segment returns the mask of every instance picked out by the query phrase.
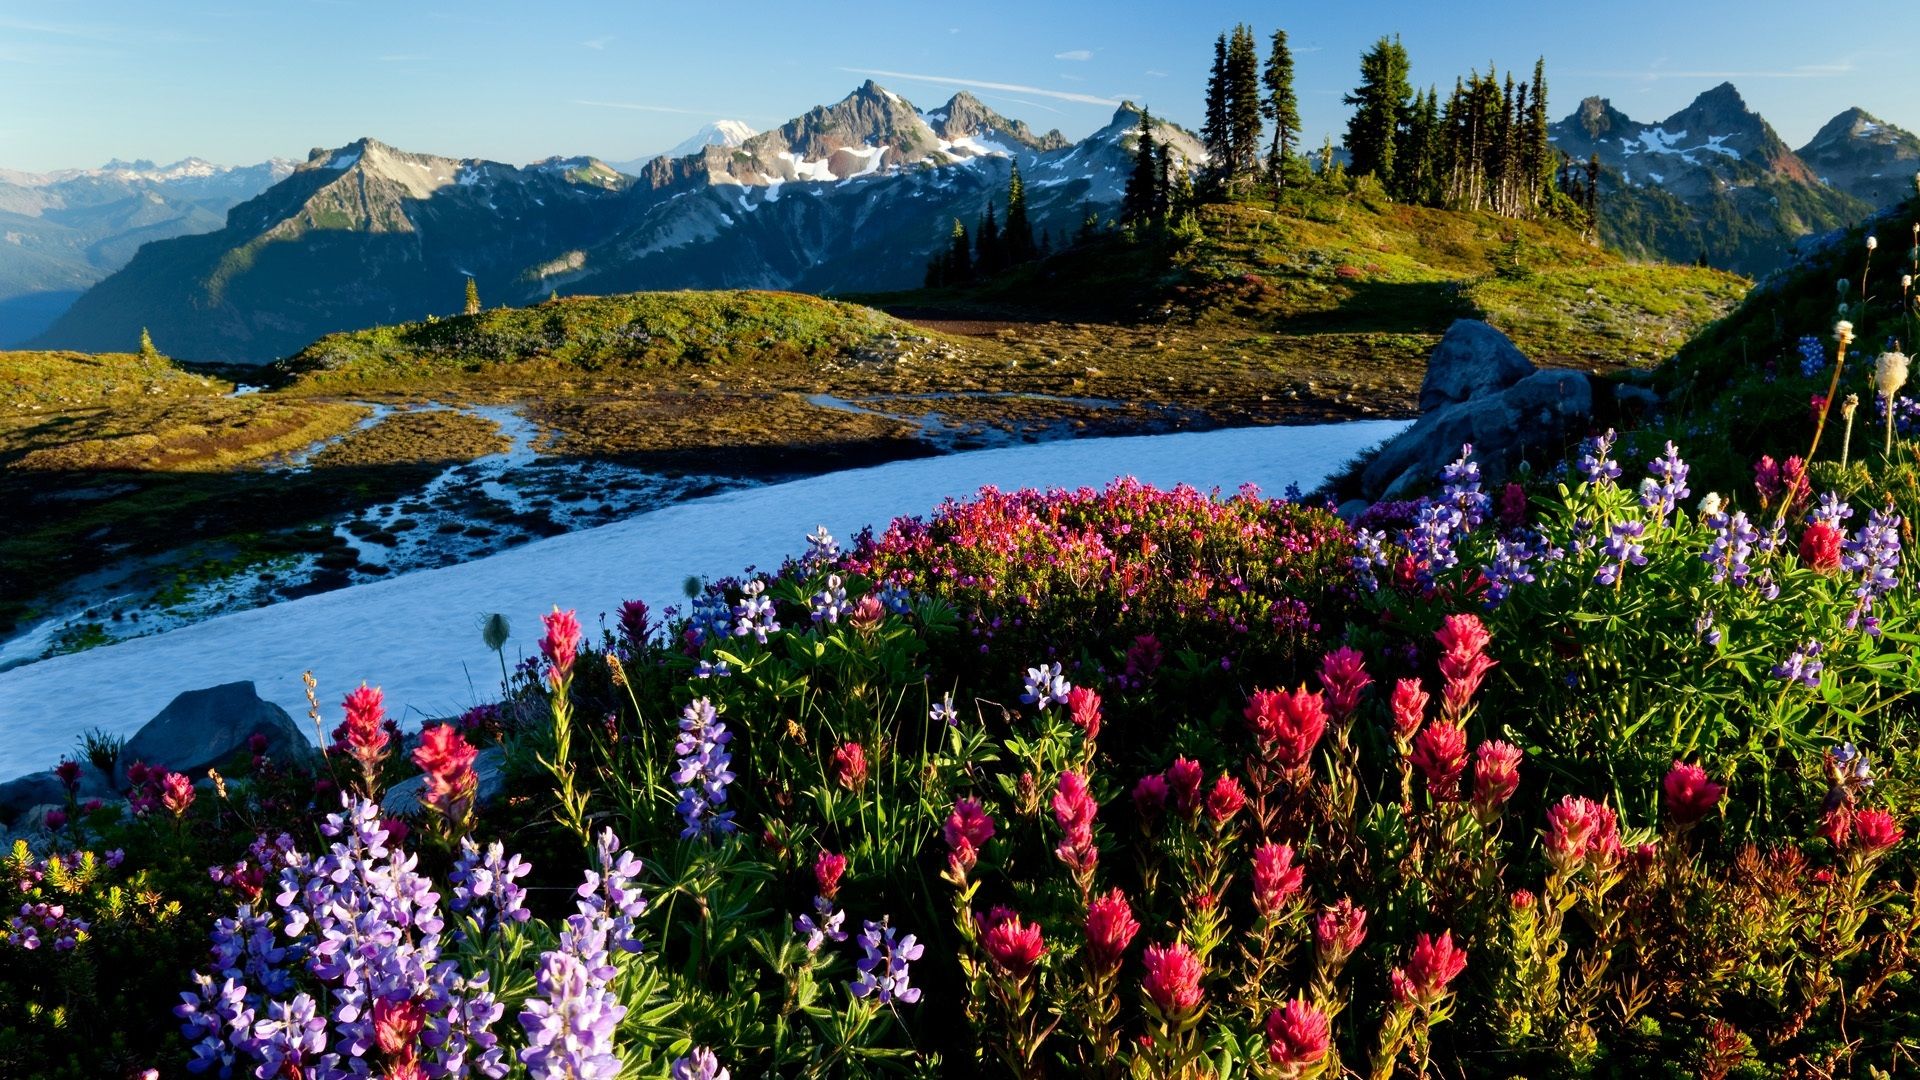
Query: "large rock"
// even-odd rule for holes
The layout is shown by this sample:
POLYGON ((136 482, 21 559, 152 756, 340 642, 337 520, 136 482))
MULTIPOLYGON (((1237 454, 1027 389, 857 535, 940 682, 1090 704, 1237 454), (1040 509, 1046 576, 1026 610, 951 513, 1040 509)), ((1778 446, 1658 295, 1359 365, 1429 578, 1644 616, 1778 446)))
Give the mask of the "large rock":
MULTIPOLYGON (((496 799, 505 791, 505 750, 497 745, 481 749, 475 758, 474 767, 478 783, 476 801, 478 805, 485 805, 496 799)), ((416 775, 387 789, 381 799, 381 807, 388 815, 407 816, 422 810, 425 775, 416 775)))
POLYGON ((1536 368, 1503 333, 1482 321, 1461 319, 1454 322, 1430 357, 1419 397, 1419 408, 1426 412, 1505 390, 1535 372, 1536 368))
POLYGON ((1430 490, 1443 467, 1459 456, 1463 444, 1472 444, 1485 483, 1501 481, 1521 460, 1532 458, 1543 461, 1557 457, 1568 439, 1587 430, 1593 413, 1593 392, 1590 377, 1575 370, 1551 370, 1534 372, 1500 392, 1447 406, 1429 413, 1380 451, 1362 474, 1362 494, 1373 500, 1411 498, 1430 490))
POLYGON ((137 761, 202 778, 208 768, 216 766, 247 750, 250 738, 257 733, 267 738, 267 754, 284 762, 301 761, 313 752, 310 742, 284 709, 259 697, 251 680, 182 693, 128 741, 116 761, 115 780, 123 788, 127 783, 127 767, 137 761))
MULTIPOLYGON (((11 824, 23 813, 37 806, 48 804, 65 805, 66 789, 55 771, 51 769, 18 777, 0 784, 0 825, 11 824)), ((111 776, 90 763, 82 762, 77 794, 78 799, 83 802, 92 798, 111 799, 118 794, 111 776)))

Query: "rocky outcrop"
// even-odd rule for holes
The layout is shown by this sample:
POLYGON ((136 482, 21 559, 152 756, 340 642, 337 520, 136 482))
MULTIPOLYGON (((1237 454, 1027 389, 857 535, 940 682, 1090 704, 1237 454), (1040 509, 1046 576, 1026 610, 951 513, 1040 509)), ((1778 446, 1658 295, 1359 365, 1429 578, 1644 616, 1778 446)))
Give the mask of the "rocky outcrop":
POLYGON ((1498 481, 1524 459, 1548 460, 1557 457, 1569 439, 1584 432, 1592 420, 1596 398, 1591 378, 1581 371, 1536 369, 1502 333, 1483 322, 1460 319, 1451 327, 1431 356, 1419 398, 1424 414, 1410 429, 1384 447, 1362 473, 1361 494, 1368 500, 1414 497, 1431 487, 1441 469, 1457 457, 1463 444, 1472 444, 1485 482, 1498 481))
POLYGON ((286 763, 301 760, 313 752, 310 742, 284 709, 259 697, 252 682, 244 681, 182 693, 135 734, 122 749, 115 766, 115 783, 123 789, 127 784, 127 768, 136 761, 188 774, 199 780, 206 770, 247 751, 250 739, 257 734, 267 738, 267 754, 286 763))
MULTIPOLYGON (((18 777, 0 784, 0 826, 11 825, 24 814, 37 807, 65 805, 67 797, 66 788, 55 771, 51 769, 18 777)), ((112 779, 107 773, 90 763, 81 762, 76 797, 82 802, 96 798, 104 800, 115 798, 118 794, 112 779)))
MULTIPOLYGON (((478 804, 485 805, 496 799, 505 791, 505 750, 497 745, 480 750, 475 758, 474 767, 478 782, 476 800, 478 804)), ((422 799, 425 783, 425 775, 416 775, 387 789, 380 799, 383 811, 394 816, 406 816, 419 812, 423 807, 422 799)))

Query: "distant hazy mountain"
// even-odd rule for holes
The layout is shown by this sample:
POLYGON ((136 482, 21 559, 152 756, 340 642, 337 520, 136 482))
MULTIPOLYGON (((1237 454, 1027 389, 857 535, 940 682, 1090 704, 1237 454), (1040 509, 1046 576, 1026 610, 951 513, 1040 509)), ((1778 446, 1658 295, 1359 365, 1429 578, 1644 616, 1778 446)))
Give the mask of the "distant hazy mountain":
POLYGON ((708 145, 729 148, 738 147, 755 134, 755 130, 744 122, 724 119, 705 124, 692 135, 664 153, 644 156, 626 161, 609 163, 620 172, 635 175, 656 157, 678 158, 701 153, 708 145))
POLYGON ((1872 164, 1892 153, 1881 141, 1832 134, 1837 119, 1808 147, 1823 154, 1818 168, 1788 147, 1765 120, 1748 108, 1732 84, 1723 82, 1657 125, 1632 120, 1602 98, 1586 98, 1575 113, 1551 127, 1555 146, 1580 162, 1597 155, 1603 168, 1600 215, 1601 238, 1628 253, 1685 262, 1703 258, 1714 265, 1756 276, 1783 264, 1799 237, 1830 230, 1860 219, 1878 202, 1898 194, 1863 181, 1872 164))
POLYGON ((220 229, 228 209, 289 175, 294 163, 278 160, 240 168, 218 166, 193 157, 163 167, 148 161, 113 161, 102 167, 38 174, 0 168, 0 346, 19 342, 45 329, 84 289, 125 265, 146 241, 220 229))
MULTIPOLYGON (((845 98, 733 146, 709 145, 688 156, 654 158, 629 177, 594 159, 557 160, 523 168, 405 153, 370 139, 315 155, 280 183, 235 209, 219 231, 149 244, 130 264, 89 291, 35 343, 89 349, 119 345, 147 325, 161 348, 185 358, 266 361, 293 352, 324 333, 455 312, 470 274, 487 304, 531 302, 556 291, 608 293, 635 289, 753 287, 823 292, 880 290, 918 285, 930 254, 944 246, 955 217, 973 227, 990 198, 1002 208, 1012 163, 1023 170, 1034 226, 1063 238, 1091 211, 1108 217, 1119 202, 1131 161, 1138 112, 1123 105, 1108 126, 1076 144, 1001 116, 964 93, 928 113, 870 81, 845 98)), ((1191 163, 1205 158, 1193 136, 1163 122, 1156 130, 1191 163)))

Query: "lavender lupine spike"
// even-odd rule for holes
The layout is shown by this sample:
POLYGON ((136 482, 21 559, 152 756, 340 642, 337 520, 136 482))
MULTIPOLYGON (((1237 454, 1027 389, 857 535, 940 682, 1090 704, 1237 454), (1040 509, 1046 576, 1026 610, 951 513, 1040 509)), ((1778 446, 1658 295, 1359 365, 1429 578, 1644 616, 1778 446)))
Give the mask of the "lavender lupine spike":
POLYGON ((823 896, 816 896, 813 911, 798 916, 795 921, 795 931, 806 937, 806 948, 809 953, 817 953, 827 940, 843 942, 849 937, 843 927, 846 916, 844 910, 836 910, 832 902, 823 896))
POLYGON ((618 838, 609 827, 601 831, 596 840, 598 870, 586 870, 583 882, 576 890, 582 913, 607 920, 613 945, 628 952, 638 952, 641 948, 635 928, 636 920, 646 911, 647 903, 637 884, 642 865, 639 859, 621 846, 618 838))
POLYGON ((1802 376, 1806 378, 1813 378, 1827 366, 1827 358, 1819 338, 1811 334, 1799 338, 1798 349, 1801 358, 1800 369, 1802 376))
POLYGON ((1653 483, 1650 489, 1643 484, 1641 505, 1654 514, 1657 520, 1664 522, 1668 514, 1678 508, 1683 500, 1691 494, 1686 482, 1690 467, 1680 458, 1676 445, 1671 441, 1667 441, 1663 455, 1648 464, 1648 470, 1653 483))
POLYGON ((1722 514, 1712 516, 1708 523, 1714 531, 1714 538, 1708 549, 1701 557, 1713 567, 1712 579, 1716 585, 1730 580, 1736 585, 1745 585, 1751 572, 1749 561, 1759 534, 1753 527, 1743 510, 1729 516, 1722 514))
POLYGON ((1863 629, 1871 636, 1878 637, 1880 632, 1878 617, 1873 614, 1874 601, 1899 586, 1898 569, 1901 557, 1900 529, 1904 521, 1900 515, 1876 510, 1870 513, 1868 522, 1843 544, 1842 565, 1847 571, 1862 575, 1853 592, 1856 602, 1846 621, 1848 629, 1863 629))
POLYGON ((187 1069, 195 1073, 214 1071, 221 1075, 231 1075, 235 1064, 253 1059, 254 1010, 248 1003, 247 986, 229 977, 219 981, 201 971, 193 974, 195 990, 181 993, 182 1003, 172 1010, 181 1021, 180 1033, 193 1045, 187 1069))
POLYGON ((1604 552, 1607 561, 1602 564, 1596 573, 1596 581, 1602 584, 1615 585, 1621 580, 1626 565, 1645 566, 1648 560, 1644 554, 1644 548, 1640 541, 1644 534, 1645 523, 1637 520, 1616 522, 1611 528, 1604 552))
POLYGON ((621 1062, 614 1052, 614 1034, 626 1011, 602 980, 593 978, 587 964, 578 956, 559 950, 542 953, 535 995, 528 998, 518 1019, 529 1041, 520 1058, 533 1080, 615 1080, 621 1072, 621 1062))
POLYGON ((255 1075, 270 1077, 327 1075, 324 1071, 314 1068, 324 1060, 327 1044, 327 1018, 318 1014, 314 998, 302 992, 288 1002, 269 1002, 267 1018, 256 1021, 252 1032, 254 1051, 262 1063, 255 1075))
POLYGON ((766 583, 757 579, 742 586, 742 599, 732 609, 734 621, 732 632, 734 637, 753 636, 759 644, 766 644, 769 635, 782 629, 776 617, 772 598, 765 595, 766 583))
POLYGON ((1810 688, 1817 688, 1820 684, 1820 676, 1824 665, 1818 658, 1822 647, 1817 640, 1810 640, 1794 650, 1787 660, 1773 669, 1773 674, 1790 682, 1799 682, 1810 688))
POLYGON ((724 809, 728 796, 727 787, 736 777, 730 768, 731 754, 726 748, 732 737, 709 699, 702 697, 689 704, 683 712, 674 750, 679 759, 671 776, 672 782, 679 786, 677 810, 684 822, 681 838, 703 837, 711 838, 736 832, 733 811, 724 809))
POLYGON ((1705 609, 1695 622, 1695 631, 1709 647, 1718 647, 1722 640, 1722 631, 1715 625, 1715 611, 1710 607, 1705 609))
POLYGON ((930 722, 951 727, 958 726, 960 718, 952 693, 945 693, 940 701, 936 702, 930 707, 928 717, 930 722))
POLYGON ((675 1060, 670 1067, 670 1080, 730 1080, 729 1070, 721 1066, 715 1053, 706 1047, 696 1047, 687 1055, 675 1060))
POLYGON ((1608 429, 1603 435, 1592 437, 1582 442, 1576 468, 1587 483, 1595 485, 1609 485, 1621 475, 1621 469, 1617 462, 1609 458, 1616 436, 1614 429, 1608 429))
POLYGON ((732 635, 733 625, 733 608, 718 591, 708 591, 695 598, 689 611, 687 632, 692 644, 697 646, 715 640, 724 640, 732 635))
POLYGON ((1384 532, 1378 532, 1362 527, 1356 532, 1354 541, 1356 552, 1350 561, 1357 580, 1367 592, 1376 592, 1380 588, 1376 569, 1388 567, 1389 562, 1385 549, 1387 538, 1384 532))
POLYGON ((909 984, 910 963, 919 960, 925 949, 911 933, 896 939, 897 931, 884 916, 880 922, 866 921, 860 939, 864 955, 854 963, 859 975, 848 986, 855 998, 875 996, 881 1005, 897 1002, 912 1004, 921 998, 921 990, 909 984))
POLYGON ((1471 531, 1485 521, 1491 504, 1490 497, 1481 490, 1481 476, 1478 464, 1471 460, 1473 449, 1472 444, 1462 444, 1460 457, 1445 467, 1440 474, 1443 487, 1443 500, 1460 514, 1460 528, 1471 531))
POLYGON ((1809 521, 1823 523, 1838 529, 1843 528, 1844 523, 1854 515, 1854 509, 1835 492, 1825 492, 1820 495, 1816 506, 1809 514, 1809 521))
POLYGON ((1437 572, 1457 566, 1458 556, 1454 544, 1456 534, 1461 531, 1463 520, 1459 510, 1447 504, 1427 503, 1417 511, 1413 529, 1409 530, 1405 538, 1423 583, 1431 584, 1437 572))
POLYGON ((1515 585, 1532 584, 1537 580, 1533 568, 1534 562, 1544 556, 1544 545, 1536 535, 1528 534, 1515 539, 1496 538, 1493 563, 1482 568, 1482 575, 1487 580, 1486 602, 1488 607, 1494 607, 1506 600, 1515 585))
POLYGON ((529 873, 531 868, 516 854, 509 856, 500 841, 491 842, 483 851, 468 837, 461 838, 461 853, 448 878, 453 887, 452 910, 472 915, 483 933, 508 924, 524 923, 530 916, 525 904, 527 891, 515 882, 529 873))
POLYGON ((838 574, 828 574, 824 589, 813 596, 811 603, 811 619, 817 624, 836 624, 848 606, 847 593, 842 580, 838 574))
POLYGON ((816 569, 832 564, 841 554, 840 546, 824 525, 818 525, 815 531, 806 537, 807 549, 801 560, 808 569, 816 569))
POLYGON ((1063 675, 1061 664, 1057 662, 1027 669, 1021 701, 1042 708, 1055 704, 1066 706, 1073 686, 1063 675))
POLYGON ((1755 546, 1762 555, 1770 555, 1782 549, 1787 544, 1787 524, 1783 517, 1773 517, 1767 524, 1765 530, 1761 532, 1755 546))

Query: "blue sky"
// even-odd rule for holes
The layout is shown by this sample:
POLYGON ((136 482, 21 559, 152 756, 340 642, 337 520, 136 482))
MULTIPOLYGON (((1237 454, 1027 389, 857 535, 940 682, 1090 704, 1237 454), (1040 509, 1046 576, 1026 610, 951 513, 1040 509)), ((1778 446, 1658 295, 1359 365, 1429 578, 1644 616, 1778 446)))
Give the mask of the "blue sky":
POLYGON ((840 97, 869 75, 926 108, 967 87, 1002 112, 1079 138, 1107 122, 1118 99, 1133 98, 1182 123, 1196 124, 1213 35, 1236 21, 1250 21, 1262 38, 1282 21, 1295 42, 1304 126, 1312 143, 1345 125, 1339 95, 1353 85, 1359 52, 1383 32, 1400 32, 1413 60, 1415 84, 1440 83, 1490 61, 1520 73, 1545 54, 1555 118, 1598 93, 1638 120, 1662 119, 1708 87, 1730 79, 1794 146, 1850 104, 1920 130, 1920 95, 1909 87, 1920 9, 1911 3, 1696 3, 1685 0, 1382 3, 1064 2, 889 3, 529 0, 443 4, 418 0, 31 0, 0 0, 0 166, 36 170, 97 164, 113 157, 171 160, 191 154, 235 164, 372 135, 407 149, 518 162, 582 152, 619 159, 667 148, 711 118, 733 117, 763 128, 840 97))

